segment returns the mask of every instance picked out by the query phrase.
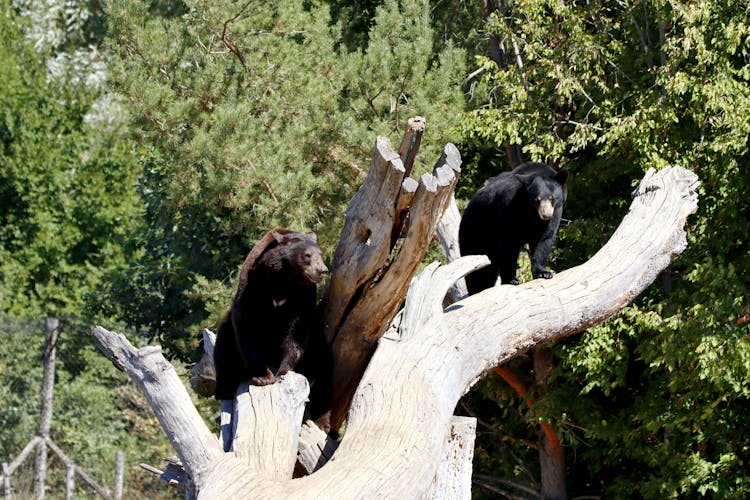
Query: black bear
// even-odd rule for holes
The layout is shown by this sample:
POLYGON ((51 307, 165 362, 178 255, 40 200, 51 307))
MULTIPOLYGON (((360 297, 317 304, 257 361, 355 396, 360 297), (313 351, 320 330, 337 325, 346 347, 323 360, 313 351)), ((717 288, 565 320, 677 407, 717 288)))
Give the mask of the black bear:
POLYGON ((238 287, 230 310, 219 324, 214 354, 216 376, 215 399, 234 399, 238 385, 249 380, 252 385, 269 385, 295 367, 303 353, 314 325, 313 316, 316 304, 317 284, 323 280, 328 272, 314 233, 303 234, 284 229, 275 229, 264 236, 249 253, 241 269, 238 287))
POLYGON ((529 162, 520 165, 513 170, 489 179, 488 183, 476 193, 464 211, 459 230, 459 244, 462 255, 487 255, 491 262, 489 266, 469 274, 466 278, 468 293, 473 294, 495 285, 499 274, 502 284, 519 284, 516 275, 517 263, 520 251, 524 244, 529 245, 533 278, 552 278, 552 273, 545 267, 560 224, 564 203, 567 197, 567 170, 557 172, 545 164, 529 162))

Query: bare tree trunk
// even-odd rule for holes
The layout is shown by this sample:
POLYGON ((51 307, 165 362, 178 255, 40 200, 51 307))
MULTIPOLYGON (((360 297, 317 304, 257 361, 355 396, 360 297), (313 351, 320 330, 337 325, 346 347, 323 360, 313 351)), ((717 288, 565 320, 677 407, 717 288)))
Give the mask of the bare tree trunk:
MULTIPOLYGON (((409 285, 404 310, 380 340, 353 398, 346 431, 331 461, 311 475, 296 480, 272 478, 231 452, 222 452, 218 439, 210 435, 194 408, 169 364, 154 347, 135 350, 123 337, 98 327, 93 332, 103 351, 138 382, 193 479, 198 498, 308 498, 316 496, 335 498, 427 498, 443 455, 444 445, 457 400, 488 370, 537 345, 568 336, 608 319, 642 292, 686 245, 684 227, 687 217, 697 209, 696 176, 682 168, 667 168, 657 173, 649 170, 636 191, 630 211, 608 243, 586 263, 558 273, 552 280, 535 280, 515 287, 498 286, 462 300, 443 311, 442 300, 454 281, 488 262, 484 256, 466 256, 446 266, 430 265, 409 285)), ((281 417, 258 421, 252 431, 256 436, 277 434, 281 417)), ((286 464, 286 454, 267 456, 269 460, 286 464)), ((283 391, 283 384, 274 384, 266 389, 283 391)), ((254 410, 248 406, 239 413, 254 410)))
POLYGON ((114 496, 114 500, 121 500, 123 496, 124 474, 124 454, 121 450, 116 453, 115 479, 114 496))
MULTIPOLYGON (((565 465, 565 450, 557 433, 549 422, 542 422, 540 426, 542 431, 540 437, 541 445, 539 451, 541 474, 541 495, 546 500, 567 500, 565 465)), ((544 397, 549 375, 554 366, 553 354, 550 348, 542 347, 534 350, 533 355, 534 369, 536 382, 540 397, 544 397)))
POLYGON ((116 366, 130 375, 139 385, 185 467, 190 479, 197 484, 203 484, 210 467, 221 455, 222 451, 218 439, 211 434, 191 400, 188 392, 170 363, 161 354, 161 347, 153 346, 135 349, 122 334, 115 334, 106 342, 101 342, 102 338, 96 328, 93 333, 100 349, 116 366))
POLYGON ((4 495, 6 499, 10 499, 11 495, 10 474, 8 465, 5 461, 2 464, 3 479, 3 483, 4 495))
POLYGON ((44 371, 41 392, 41 409, 40 420, 37 435, 42 438, 39 442, 36 452, 33 486, 35 497, 42 500, 45 495, 45 489, 47 454, 47 441, 51 427, 53 394, 54 390, 56 344, 59 330, 59 319, 50 317, 45 319, 45 328, 46 336, 44 360, 44 371))
MULTIPOLYGON (((540 443, 539 450, 541 477, 541 494, 543 499, 562 499, 567 498, 565 482, 565 454, 563 445, 552 425, 548 422, 540 422, 539 427, 540 443)), ((502 366, 498 366, 493 369, 518 395, 524 399, 530 409, 538 399, 531 396, 529 386, 511 369, 502 366)), ((535 368, 538 377, 539 373, 538 368, 548 374, 547 368, 551 369, 551 358, 546 353, 551 353, 548 349, 542 348, 534 351, 533 355, 535 368)))
POLYGON ((423 174, 418 182, 408 177, 424 126, 424 119, 413 119, 397 153, 386 138, 380 136, 376 141, 369 174, 348 207, 344 228, 333 259, 330 283, 323 304, 324 332, 333 352, 333 406, 331 414, 331 426, 336 430, 343 422, 360 379, 381 337, 400 308, 411 277, 419 265, 452 194, 460 167, 460 155, 453 144, 446 145, 431 174, 423 174), (401 234, 400 246, 396 245, 401 234))
POLYGON ((68 465, 66 469, 66 500, 71 500, 74 498, 75 488, 75 465, 68 465))
MULTIPOLYGON (((446 258, 446 263, 450 263, 460 258, 460 249, 458 239, 458 235, 461 218, 454 196, 451 196, 449 203, 436 229, 436 234, 442 245, 446 258)), ((456 302, 469 295, 464 278, 461 278, 456 281, 451 288, 451 302, 456 302)))
POLYGON ((476 418, 453 416, 448 442, 443 451, 443 456, 440 461, 437 472, 428 496, 432 500, 458 500, 471 498, 472 463, 476 428, 476 418))

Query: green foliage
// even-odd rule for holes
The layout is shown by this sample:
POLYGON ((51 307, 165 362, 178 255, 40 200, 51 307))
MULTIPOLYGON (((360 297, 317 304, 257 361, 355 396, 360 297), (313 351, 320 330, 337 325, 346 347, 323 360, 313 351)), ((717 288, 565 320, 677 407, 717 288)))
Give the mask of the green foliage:
MULTIPOLYGON (((36 433, 39 419, 44 333, 37 321, 21 319, 46 315, 78 317, 86 313, 90 297, 107 277, 124 269, 129 253, 123 242, 138 228, 136 216, 140 205, 135 188, 138 173, 132 160, 131 146, 121 140, 117 119, 108 115, 107 99, 89 87, 87 73, 78 73, 76 65, 61 64, 75 49, 72 40, 53 47, 42 44, 38 52, 32 45, 33 22, 18 16, 4 1, 0 18, 0 155, 0 409, 0 458, 10 462, 36 433)), ((126 452, 127 490, 135 495, 164 490, 158 481, 144 480, 136 465, 140 461, 159 462, 170 450, 142 395, 93 347, 87 334, 94 322, 91 318, 77 323, 68 318, 58 344, 57 377, 51 439, 100 483, 112 486, 116 450, 126 452)), ((17 496, 29 496, 32 458, 12 478, 11 483, 17 496)), ((64 491, 65 467, 51 457, 48 484, 52 493, 64 491)))
POLYGON ((375 135, 388 135, 397 146, 408 118, 417 114, 428 116, 428 128, 417 170, 430 168, 449 139, 450 126, 464 107, 457 85, 464 73, 464 52, 447 43, 439 53, 434 50, 428 7, 422 2, 386 2, 377 9, 366 48, 349 51, 341 42, 340 28, 331 22, 327 6, 317 3, 296 1, 269 5, 262 9, 228 3, 194 2, 181 11, 155 9, 150 2, 114 2, 107 7, 111 29, 113 83, 128 105, 133 139, 147 146, 138 149, 142 171, 140 192, 146 206, 144 221, 148 231, 131 239, 132 248, 141 252, 125 274, 104 292, 100 308, 159 338, 173 356, 189 359, 199 325, 218 320, 230 297, 236 272, 253 242, 273 227, 316 230, 327 254, 331 255, 342 224, 345 206, 364 176, 375 135))
MULTIPOLYGON (((51 438, 59 447, 100 484, 110 488, 114 483, 114 465, 117 451, 125 452, 126 474, 126 491, 130 495, 162 493, 163 485, 139 472, 137 464, 143 462, 159 464, 162 458, 173 453, 144 397, 131 381, 98 352, 87 332, 91 325, 65 320, 62 325, 57 347, 56 373, 51 438)), ((4 411, 0 412, 0 459, 10 462, 37 432, 40 408, 40 389, 43 371, 44 332, 40 322, 15 319, 2 315, 0 319, 0 404, 4 411)), ((47 485, 51 492, 64 492, 65 470, 55 459, 50 459, 47 485)), ((15 494, 24 496, 24 474, 22 470, 11 477, 15 494)), ((33 464, 33 456, 27 460, 27 468, 33 464)))
MULTIPOLYGON (((747 250, 750 189, 750 160, 746 146, 750 124, 750 25, 747 5, 721 1, 682 3, 662 0, 654 2, 506 2, 506 17, 490 18, 487 29, 502 36, 510 58, 507 72, 482 56, 476 62, 486 70, 472 97, 486 99, 460 123, 464 144, 498 148, 519 142, 527 158, 569 168, 572 173, 565 216, 573 222, 562 229, 552 267, 559 270, 584 262, 605 242, 625 212, 633 185, 646 168, 679 165, 693 169, 702 181, 698 212, 688 219, 688 248, 637 302, 615 318, 555 347, 559 365, 543 400, 569 447, 569 478, 588 478, 569 482, 569 494, 602 494, 607 497, 706 496, 742 499, 750 490, 748 443, 747 411, 750 364, 747 320, 750 255, 747 250), (514 42, 524 67, 515 65, 514 42)), ((503 434, 524 436, 538 415, 519 406, 523 419, 497 422, 503 434)), ((463 188, 469 193, 488 174, 479 168, 463 178, 463 188)), ((485 466, 530 485, 526 476, 502 467, 495 456, 485 466)), ((514 450, 504 461, 511 464, 519 455, 529 462, 537 461, 534 452, 514 450)), ((502 386, 493 390, 508 392, 497 401, 516 397, 502 386)), ((496 446, 479 441, 480 448, 496 446)))
POLYGON ((122 266, 124 258, 121 241, 131 229, 132 211, 136 201, 132 189, 136 173, 128 165, 129 151, 114 134, 93 130, 85 122, 92 99, 77 88, 49 86, 45 63, 26 41, 12 15, 0 21, 0 51, 4 63, 0 69, 0 226, 0 302, 3 310, 16 314, 74 314, 81 311, 85 296, 94 290, 104 273, 122 266))

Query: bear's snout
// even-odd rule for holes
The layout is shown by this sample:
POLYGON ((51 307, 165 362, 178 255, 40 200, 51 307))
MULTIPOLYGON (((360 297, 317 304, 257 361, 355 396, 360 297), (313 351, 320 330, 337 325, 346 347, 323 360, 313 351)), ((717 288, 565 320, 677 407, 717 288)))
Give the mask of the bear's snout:
POLYGON ((550 199, 544 199, 539 202, 537 209, 539 217, 544 221, 548 221, 552 219, 554 212, 554 205, 550 199))
POLYGON ((328 275, 329 271, 327 267, 323 263, 323 265, 311 269, 307 272, 308 276, 312 282, 317 283, 321 282, 328 275))

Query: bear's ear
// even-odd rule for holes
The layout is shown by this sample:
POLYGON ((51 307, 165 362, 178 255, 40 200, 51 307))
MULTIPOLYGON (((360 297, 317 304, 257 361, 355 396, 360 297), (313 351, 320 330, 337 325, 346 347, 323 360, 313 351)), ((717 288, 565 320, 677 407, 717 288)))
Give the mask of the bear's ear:
POLYGON ((312 242, 317 243, 317 237, 316 233, 312 231, 309 231, 305 233, 305 236, 312 241, 312 242))
POLYGON ((555 174, 554 180, 555 179, 559 184, 563 185, 566 183, 568 176, 568 171, 564 169, 559 171, 555 174))
POLYGON ((271 233, 273 238, 278 244, 282 244, 286 242, 289 238, 289 234, 293 232, 283 228, 276 228, 271 233))
POLYGON ((515 174, 515 177, 525 186, 526 186, 530 185, 533 181, 535 176, 532 174, 515 174))

